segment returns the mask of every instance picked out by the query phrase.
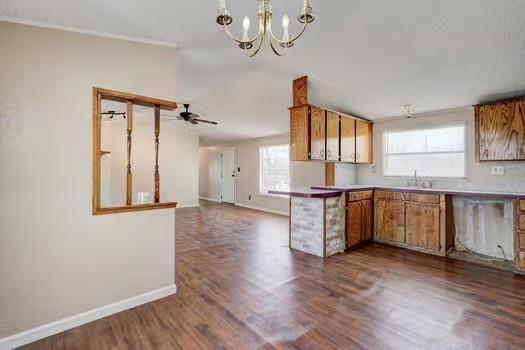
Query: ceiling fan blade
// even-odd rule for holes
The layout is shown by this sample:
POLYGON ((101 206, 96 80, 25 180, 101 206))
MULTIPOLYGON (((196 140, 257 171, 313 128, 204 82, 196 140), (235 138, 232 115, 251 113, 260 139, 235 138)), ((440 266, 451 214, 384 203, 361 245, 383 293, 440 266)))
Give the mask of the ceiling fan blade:
POLYGON ((200 118, 200 115, 193 113, 191 113, 190 117, 194 119, 200 118))
POLYGON ((198 122, 208 123, 209 124, 218 125, 218 122, 214 121, 210 121, 201 119, 198 119, 198 122))
POLYGON ((194 125, 198 124, 199 123, 195 120, 190 119, 189 122, 194 125))

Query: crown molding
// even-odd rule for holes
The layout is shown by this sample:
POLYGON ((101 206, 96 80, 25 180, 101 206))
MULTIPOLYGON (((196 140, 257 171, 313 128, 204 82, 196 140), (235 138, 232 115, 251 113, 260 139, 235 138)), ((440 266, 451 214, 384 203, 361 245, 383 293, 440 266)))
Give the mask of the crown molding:
POLYGON ((180 46, 176 43, 153 40, 132 36, 109 33, 92 30, 78 28, 59 25, 15 17, 5 16, 0 16, 0 21, 33 26, 42 28, 59 30, 76 33, 89 35, 113 39, 128 41, 152 45, 174 48, 178 48, 180 46))

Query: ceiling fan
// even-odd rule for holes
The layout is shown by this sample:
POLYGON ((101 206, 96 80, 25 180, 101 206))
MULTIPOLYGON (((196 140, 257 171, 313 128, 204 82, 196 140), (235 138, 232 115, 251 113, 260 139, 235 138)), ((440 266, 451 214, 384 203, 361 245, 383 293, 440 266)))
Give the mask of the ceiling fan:
POLYGON ((189 111, 190 104, 184 104, 186 111, 180 113, 180 115, 176 117, 179 120, 184 120, 184 121, 195 125, 201 123, 206 123, 216 125, 218 124, 218 122, 201 119, 199 115, 194 113, 190 112, 189 111))

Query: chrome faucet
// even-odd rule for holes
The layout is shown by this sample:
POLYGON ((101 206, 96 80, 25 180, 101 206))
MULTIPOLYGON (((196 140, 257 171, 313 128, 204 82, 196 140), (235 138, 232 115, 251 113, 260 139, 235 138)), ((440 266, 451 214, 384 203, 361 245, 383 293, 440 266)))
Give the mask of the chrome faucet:
POLYGON ((418 186, 417 173, 417 169, 415 169, 414 172, 414 185, 417 186, 418 186))

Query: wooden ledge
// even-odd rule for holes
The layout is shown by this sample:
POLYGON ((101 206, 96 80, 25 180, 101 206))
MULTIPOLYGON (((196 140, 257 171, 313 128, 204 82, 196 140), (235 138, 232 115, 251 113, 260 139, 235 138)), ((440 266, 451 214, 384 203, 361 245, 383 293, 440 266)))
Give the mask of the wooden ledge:
POLYGON ((126 206, 114 207, 99 208, 93 210, 93 215, 100 215, 121 213, 130 212, 143 211, 161 209, 176 208, 178 202, 167 202, 165 203, 158 203, 142 204, 126 206))

